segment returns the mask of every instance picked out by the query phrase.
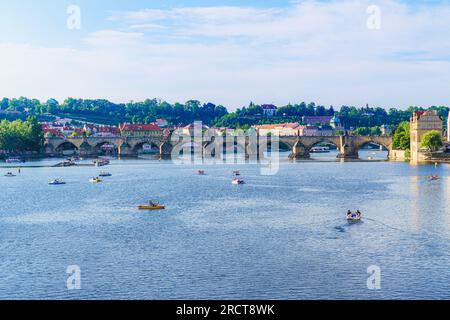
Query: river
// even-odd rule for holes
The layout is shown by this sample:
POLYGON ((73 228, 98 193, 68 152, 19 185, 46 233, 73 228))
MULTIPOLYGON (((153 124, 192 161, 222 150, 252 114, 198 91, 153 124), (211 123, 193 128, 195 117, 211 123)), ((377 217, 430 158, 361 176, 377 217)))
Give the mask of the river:
POLYGON ((450 295, 450 165, 411 166, 405 163, 383 162, 335 162, 330 155, 317 155, 322 161, 283 162, 277 175, 261 176, 259 165, 178 166, 169 161, 143 160, 113 160, 110 166, 103 168, 114 175, 100 184, 91 184, 88 180, 102 170, 92 167, 50 168, 57 160, 45 160, 33 163, 33 168, 23 167, 18 177, 8 178, 3 174, 17 169, 0 168, 0 299, 448 299, 450 295), (80 266, 81 273, 81 290, 68 290, 66 268, 72 265, 80 266), (377 265, 381 271, 381 290, 368 290, 368 266, 377 265), (166 205, 168 210, 156 212, 139 212, 136 206, 154 198, 166 205), (364 215, 363 223, 349 224, 344 217, 348 209, 360 209, 364 215), (231 184, 232 170, 240 170, 247 184, 238 187, 231 184), (68 184, 61 186, 51 186, 47 183, 53 178, 63 178, 68 184), (428 181, 429 174, 440 174, 441 180, 428 181), (206 176, 195 175, 200 167, 206 171, 206 176))

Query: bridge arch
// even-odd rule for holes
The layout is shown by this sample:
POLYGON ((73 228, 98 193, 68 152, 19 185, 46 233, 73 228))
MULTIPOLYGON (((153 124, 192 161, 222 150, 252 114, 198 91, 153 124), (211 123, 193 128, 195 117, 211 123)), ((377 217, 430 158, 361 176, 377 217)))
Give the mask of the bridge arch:
POLYGON ((311 136, 303 136, 299 137, 293 147, 293 158, 300 159, 311 159, 311 150, 316 146, 320 144, 325 143, 335 145, 339 150, 340 146, 340 137, 311 136))
MULTIPOLYGON (((381 160, 388 160, 390 156, 391 146, 391 144, 387 141, 380 140, 375 138, 372 138, 368 137, 368 138, 361 141, 356 144, 354 148, 360 158, 363 158, 361 154, 361 151, 365 151, 363 147, 370 145, 374 145, 379 147, 383 147, 383 150, 372 149, 367 158, 370 160, 375 159, 375 158, 381 160), (382 152, 387 152, 385 155, 379 153, 382 152)), ((366 158, 366 157, 365 155, 364 158, 366 158)))
MULTIPOLYGON (((313 149, 321 145, 327 145, 327 146, 331 145, 335 147, 336 151, 339 155, 340 149, 340 142, 333 138, 325 137, 319 137, 316 141, 311 144, 310 143, 307 147, 307 151, 310 156, 310 158, 319 158, 319 157, 315 152, 314 154, 313 149), (315 156, 311 156, 312 153, 315 156)), ((328 155, 331 150, 330 151, 326 151, 328 155)), ((333 157, 336 158, 336 156, 333 157)))
POLYGON ((161 149, 161 145, 160 145, 154 141, 142 141, 137 143, 136 143, 133 148, 133 152, 137 154, 141 153, 140 152, 144 153, 159 154, 161 149), (144 146, 148 146, 151 147, 147 150, 144 150, 144 146))
POLYGON ((91 143, 92 149, 96 156, 97 155, 114 155, 118 153, 119 152, 119 148, 120 146, 116 143, 112 141, 108 140, 103 140, 101 141, 96 141, 95 143, 91 143))
POLYGON ((56 153, 63 154, 68 154, 66 155, 73 154, 77 154, 79 151, 79 147, 73 143, 69 141, 63 141, 53 147, 53 149, 56 153))

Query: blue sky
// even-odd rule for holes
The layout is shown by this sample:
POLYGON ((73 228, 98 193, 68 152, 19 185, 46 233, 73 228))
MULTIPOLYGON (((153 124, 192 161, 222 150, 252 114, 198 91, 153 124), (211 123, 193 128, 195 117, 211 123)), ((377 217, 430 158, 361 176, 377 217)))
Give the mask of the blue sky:
POLYGON ((406 107, 410 105, 448 105, 450 100, 450 41, 448 36, 450 7, 449 1, 350 0, 328 1, 235 1, 167 0, 163 1, 87 0, 62 1, 58 0, 18 0, 13 2, 0 0, 0 96, 17 97, 22 95, 41 99, 73 97, 104 98, 122 102, 157 97, 171 102, 195 99, 223 104, 233 109, 251 102, 285 104, 290 102, 311 101, 327 105, 375 105, 385 107, 406 107), (77 5, 81 11, 81 30, 70 30, 65 26, 68 18, 66 10, 69 5, 77 5), (371 14, 366 10, 375 3, 380 10, 380 29, 372 30, 366 26, 371 14))

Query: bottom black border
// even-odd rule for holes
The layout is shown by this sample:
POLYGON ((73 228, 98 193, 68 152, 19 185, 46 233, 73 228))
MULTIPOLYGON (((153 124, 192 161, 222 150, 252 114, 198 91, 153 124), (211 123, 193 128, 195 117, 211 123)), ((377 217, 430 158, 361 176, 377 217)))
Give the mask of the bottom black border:
POLYGON ((391 315, 393 309, 403 316, 417 316, 423 313, 430 317, 430 312, 447 311, 450 305, 450 301, 0 301, 0 308, 3 312, 10 311, 19 316, 22 312, 36 314, 42 311, 45 315, 74 316, 85 316, 92 311, 99 312, 102 316, 127 317, 137 314, 143 315, 147 318, 164 319, 290 319, 294 316, 298 318, 314 316, 340 317, 351 318, 380 317, 384 318, 391 315), (209 310, 208 315, 204 313, 209 310))

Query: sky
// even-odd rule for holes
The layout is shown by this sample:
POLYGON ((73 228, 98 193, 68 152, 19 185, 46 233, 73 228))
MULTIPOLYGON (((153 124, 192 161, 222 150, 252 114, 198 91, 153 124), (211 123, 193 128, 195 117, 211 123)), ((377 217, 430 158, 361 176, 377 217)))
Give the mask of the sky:
POLYGON ((68 97, 83 98, 103 98, 118 102, 138 101, 148 98, 158 98, 171 102, 184 102, 191 99, 221 104, 232 110, 254 102, 280 105, 311 101, 328 106, 354 105, 404 108, 412 106, 450 105, 450 1, 352 0, 244 1, 194 0, 71 0, 17 0, 13 2, 0 0, 0 97, 29 97, 44 100, 55 98, 60 101, 68 97))

